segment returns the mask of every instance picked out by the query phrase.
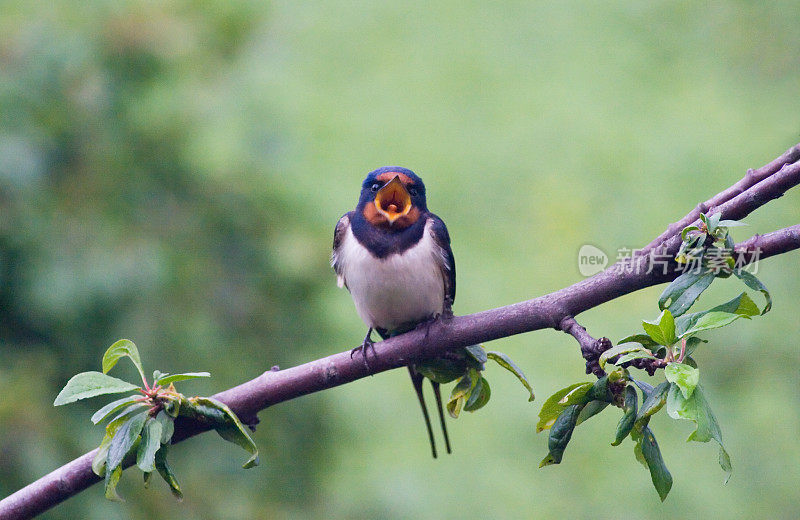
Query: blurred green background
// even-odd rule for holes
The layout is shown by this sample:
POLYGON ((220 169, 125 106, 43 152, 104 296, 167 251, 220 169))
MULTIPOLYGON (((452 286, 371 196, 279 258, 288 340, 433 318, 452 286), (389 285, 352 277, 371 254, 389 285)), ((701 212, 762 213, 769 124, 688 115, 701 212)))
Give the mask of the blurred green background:
MULTIPOLYGON (((52 400, 72 373, 98 369, 101 353, 121 336, 135 340, 150 371, 211 370, 211 381, 184 383, 183 391, 208 395, 257 376, 275 364, 288 367, 356 346, 365 329, 327 264, 334 223, 355 204, 361 179, 375 167, 395 163, 415 169, 428 184, 429 206, 448 223, 459 268, 457 313, 465 314, 538 296, 578 281, 577 252, 582 244, 595 244, 614 258, 619 247, 640 247, 696 205, 800 141, 799 3, 785 2, 403 2, 239 2, 0 2, 0 386, 0 496, 4 496, 98 445, 102 434, 88 419, 104 399, 53 409, 52 400)), ((540 404, 551 392, 586 377, 576 343, 563 333, 544 331, 492 342, 525 369, 539 397, 532 405, 512 376, 490 365, 493 399, 485 409, 449 422, 455 453, 432 461, 420 414, 405 369, 383 374, 264 410, 256 437, 262 451, 261 467, 242 471, 244 453, 208 434, 183 443, 170 454, 187 498, 178 504, 161 481, 143 491, 138 472, 127 471, 120 486, 126 504, 106 502, 98 485, 48 512, 42 518, 565 518, 795 518, 800 497, 798 306, 800 256, 796 252, 762 263, 758 274, 772 290, 776 308, 765 317, 717 331, 697 358, 734 464, 734 478, 724 487, 714 445, 684 443, 692 426, 658 416, 653 426, 676 485, 662 506, 644 469, 633 458, 631 442, 611 448, 617 414, 608 413, 579 428, 561 466, 536 469, 548 442, 533 430, 540 404)), ((658 286, 612 302, 580 317, 591 334, 615 339, 638 331, 640 319, 656 317, 658 286)), ((800 196, 796 190, 747 218, 751 226, 734 230, 737 240, 798 222, 800 196)), ((705 302, 735 293, 738 287, 723 282, 705 302)))

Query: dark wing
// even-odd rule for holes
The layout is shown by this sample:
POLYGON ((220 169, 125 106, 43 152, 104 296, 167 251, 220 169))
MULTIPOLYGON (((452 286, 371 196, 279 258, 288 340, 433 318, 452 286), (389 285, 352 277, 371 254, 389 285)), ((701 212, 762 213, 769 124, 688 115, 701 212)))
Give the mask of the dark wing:
POLYGON ((343 277, 343 272, 340 255, 340 249, 348 228, 350 227, 350 217, 353 212, 348 212, 342 216, 335 227, 331 260, 331 264, 337 275, 337 283, 339 287, 346 286, 346 282, 343 277))
POLYGON ((441 248, 442 260, 441 266, 444 281, 445 299, 446 310, 454 301, 456 290, 456 274, 454 257, 450 245, 450 238, 445 224, 437 215, 430 214, 432 225, 430 229, 433 238, 436 244, 441 248))

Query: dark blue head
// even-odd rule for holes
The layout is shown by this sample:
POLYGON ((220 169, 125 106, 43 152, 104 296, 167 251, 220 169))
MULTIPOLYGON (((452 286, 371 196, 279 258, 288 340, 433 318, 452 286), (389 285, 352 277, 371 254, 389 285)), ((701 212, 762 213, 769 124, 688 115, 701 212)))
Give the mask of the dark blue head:
POLYGON ((387 166, 375 170, 369 173, 363 182, 357 210, 362 212, 365 218, 375 226, 403 229, 415 223, 423 212, 427 212, 426 196, 424 182, 412 171, 405 168, 393 166, 387 166))

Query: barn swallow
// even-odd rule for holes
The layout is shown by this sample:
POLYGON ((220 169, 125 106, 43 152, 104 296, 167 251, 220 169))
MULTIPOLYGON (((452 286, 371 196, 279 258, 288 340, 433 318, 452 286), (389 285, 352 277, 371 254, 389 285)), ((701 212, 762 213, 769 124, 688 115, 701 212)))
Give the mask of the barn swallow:
MULTIPOLYGON (((369 173, 363 182, 357 207, 342 216, 335 228, 331 263, 337 275, 338 286, 347 288, 353 299, 358 314, 369 328, 363 343, 352 352, 360 350, 368 370, 367 351, 372 345, 371 335, 374 329, 383 339, 409 330, 440 316, 452 316, 451 308, 455 297, 455 265, 448 232, 444 222, 427 208, 425 187, 422 179, 409 169, 398 167, 382 167, 369 173)), ((412 364, 407 367, 424 416, 434 459, 437 455, 431 423, 422 391, 424 377, 412 364)), ((452 453, 444 418, 439 383, 431 380, 447 451, 452 453)))

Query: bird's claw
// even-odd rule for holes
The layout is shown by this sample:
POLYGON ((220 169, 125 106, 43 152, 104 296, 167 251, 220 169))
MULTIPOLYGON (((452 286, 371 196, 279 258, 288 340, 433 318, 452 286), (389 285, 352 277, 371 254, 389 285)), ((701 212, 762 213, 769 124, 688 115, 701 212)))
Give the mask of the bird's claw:
POLYGON ((415 330, 427 329, 429 327, 440 318, 440 314, 436 314, 425 320, 420 322, 415 326, 415 330))
POLYGON ((452 300, 448 297, 444 303, 443 311, 441 315, 441 319, 450 319, 454 317, 454 314, 452 308, 452 300))
POLYGON ((442 320, 446 320, 451 319, 454 315, 452 309, 449 305, 445 305, 442 313, 438 313, 434 314, 427 319, 420 322, 416 325, 415 329, 427 329, 436 322, 442 320))
POLYGON ((350 354, 351 360, 357 351, 361 351, 364 364, 365 367, 369 373, 373 372, 368 362, 367 355, 367 350, 371 348, 373 355, 377 360, 377 355, 374 349, 374 343, 368 336, 362 344, 356 347, 351 350, 350 354))

